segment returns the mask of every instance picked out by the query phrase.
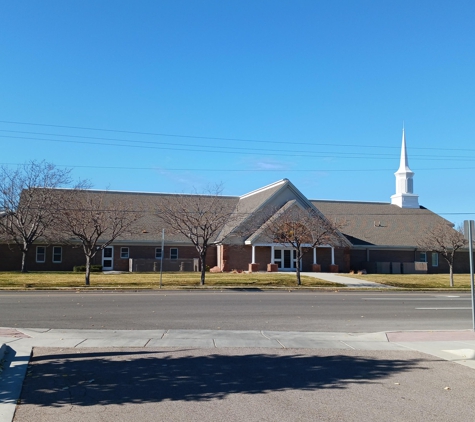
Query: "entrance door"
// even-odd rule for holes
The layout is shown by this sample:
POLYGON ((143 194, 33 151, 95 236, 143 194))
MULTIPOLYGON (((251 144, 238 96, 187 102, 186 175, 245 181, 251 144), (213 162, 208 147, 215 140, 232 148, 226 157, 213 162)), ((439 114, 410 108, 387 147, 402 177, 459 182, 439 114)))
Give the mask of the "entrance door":
POLYGON ((295 249, 280 249, 274 248, 274 262, 278 265, 278 269, 283 271, 288 270, 294 270, 296 266, 295 263, 295 249))
POLYGON ((102 258, 102 266, 105 271, 114 269, 113 268, 113 246, 109 246, 103 249, 102 258))
POLYGON ((284 250, 283 253, 283 269, 292 269, 293 267, 293 250, 284 250))

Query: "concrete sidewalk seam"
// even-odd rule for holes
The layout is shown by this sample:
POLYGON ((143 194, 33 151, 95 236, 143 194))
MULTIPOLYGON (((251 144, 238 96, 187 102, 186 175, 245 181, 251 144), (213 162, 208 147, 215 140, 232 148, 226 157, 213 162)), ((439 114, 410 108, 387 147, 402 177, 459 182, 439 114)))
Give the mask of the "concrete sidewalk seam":
POLYGON ((271 340, 271 338, 270 338, 267 336, 266 336, 265 332, 261 330, 260 332, 262 336, 269 340, 271 340))
POLYGON ((340 342, 354 350, 357 350, 355 349, 357 348, 353 347, 344 341, 340 340, 340 342))

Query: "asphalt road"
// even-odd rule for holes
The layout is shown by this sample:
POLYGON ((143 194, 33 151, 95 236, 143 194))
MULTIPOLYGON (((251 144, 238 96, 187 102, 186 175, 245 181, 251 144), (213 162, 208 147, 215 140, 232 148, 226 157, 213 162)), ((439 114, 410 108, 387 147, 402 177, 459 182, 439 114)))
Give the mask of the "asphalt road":
POLYGON ((344 421, 352 422, 368 421, 473 421, 475 410, 473 395, 475 372, 457 364, 412 351, 354 351, 330 350, 222 349, 169 349, 165 350, 135 349, 38 349, 34 351, 15 416, 14 422, 53 421, 57 422, 152 421, 344 421))
POLYGON ((169 291, 103 292, 99 291, 83 292, 0 292, 0 326, 30 328, 108 329, 201 329, 339 332, 366 332, 408 330, 460 330, 472 328, 470 295, 447 293, 378 292, 252 291, 225 290, 221 291, 169 291))

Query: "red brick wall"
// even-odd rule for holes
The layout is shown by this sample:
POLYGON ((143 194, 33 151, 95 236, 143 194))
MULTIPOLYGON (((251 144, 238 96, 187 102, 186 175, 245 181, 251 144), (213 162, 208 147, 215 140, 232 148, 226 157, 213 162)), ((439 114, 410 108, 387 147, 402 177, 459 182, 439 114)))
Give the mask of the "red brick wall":
POLYGON ((13 245, 9 246, 10 245, 0 244, 0 271, 15 271, 20 269, 21 265, 21 261, 22 259, 21 254, 17 246, 13 245))
MULTIPOLYGON (((26 266, 27 270, 36 271, 72 271, 74 265, 85 265, 85 259, 82 248, 62 245, 62 259, 61 263, 53 263, 53 245, 32 245, 28 253, 26 260, 26 266), (36 262, 36 252, 37 246, 45 247, 45 262, 42 263, 36 262)), ((0 245, 0 271, 19 271, 21 268, 21 262, 22 258, 21 253, 18 248, 9 249, 7 245, 0 245)))
MULTIPOLYGON (((81 246, 62 246, 62 263, 52 263, 52 246, 41 245, 46 247, 46 257, 44 263, 36 263, 36 245, 33 245, 27 257, 27 268, 32 271, 71 271, 75 265, 85 265, 85 258, 81 246)), ((247 270, 252 258, 252 246, 234 246, 224 245, 223 250, 223 258, 226 262, 225 272, 234 269, 247 270)), ((335 262, 339 267, 340 272, 365 269, 366 257, 366 250, 350 250, 338 247, 335 251, 335 262)), ((370 262, 412 262, 419 257, 419 253, 414 251, 370 250, 370 262)), ((3 244, 0 247, 0 271, 18 271, 21 267, 21 253, 15 245, 10 246, 3 244)), ((134 258, 155 259, 155 248, 161 245, 154 246, 129 246, 129 257, 134 258)), ((271 260, 271 247, 256 247, 256 260, 261 271, 265 271, 271 260)), ((468 252, 457 252, 454 265, 454 273, 469 273, 469 267, 468 252)), ((322 271, 327 272, 331 263, 331 248, 317 248, 317 261, 322 267, 322 271)), ((431 252, 427 252, 428 273, 448 273, 449 269, 448 265, 439 253, 439 267, 432 267, 431 252)), ((121 246, 114 245, 114 270, 128 271, 128 259, 120 259, 120 253, 121 246)), ((199 257, 196 249, 192 246, 178 246, 178 258, 189 259, 199 257)), ((206 262, 211 268, 217 264, 217 247, 209 247, 206 262)), ((303 257, 302 271, 311 271, 311 266, 313 262, 313 251, 309 250, 303 257)), ((92 263, 100 265, 102 261, 102 253, 98 252, 92 263)), ((169 258, 170 246, 165 246, 165 257, 169 258)))
MULTIPOLYGON (((410 250, 403 251, 379 250, 370 250, 369 256, 370 260, 369 263, 382 262, 410 262, 419 261, 420 257, 420 251, 410 250)), ((368 269, 366 250, 350 250, 350 268, 354 270, 368 269)), ((460 251, 456 253, 454 263, 454 273, 469 273, 469 256, 468 252, 460 251)), ((427 252, 427 263, 428 273, 436 274, 449 272, 449 268, 448 264, 441 254, 439 254, 438 264, 437 268, 432 266, 432 252, 427 252)))
POLYGON ((225 262, 225 271, 240 270, 247 270, 249 265, 252 261, 252 250, 251 246, 231 245, 223 245, 223 258, 225 262))
MULTIPOLYGON (((230 271, 234 269, 239 270, 248 270, 249 265, 252 261, 252 246, 229 246, 225 245, 223 249, 223 258, 226 262, 225 271, 230 271)), ((266 271, 268 265, 271 261, 271 247, 256 247, 255 253, 256 261, 259 265, 259 271, 266 271)), ((339 266, 340 272, 348 272, 350 267, 350 249, 339 248, 335 250, 335 263, 339 266)), ((317 262, 322 265, 322 271, 329 271, 331 263, 331 248, 317 248, 317 262)), ((313 251, 311 249, 303 255, 301 271, 311 271, 313 262, 313 251)))
MULTIPOLYGON (((86 260, 81 246, 62 245, 62 263, 52 263, 53 251, 53 245, 49 246, 45 245, 33 245, 28 253, 26 262, 27 268, 32 271, 72 271, 74 266, 85 265, 86 260), (36 263, 36 246, 43 246, 46 248, 45 263, 36 263)), ((10 248, 6 245, 0 245, 0 271, 19 271, 21 268, 21 254, 18 248, 13 246, 10 248)), ((129 258, 136 258, 155 259, 155 246, 129 246, 129 258)), ((165 246, 165 253, 164 257, 170 258, 170 248, 175 247, 178 249, 178 259, 187 259, 198 258, 198 252, 194 246, 165 246)), ((129 271, 129 259, 121 258, 121 246, 114 245, 113 262, 113 269, 120 271, 129 271)), ((206 264, 211 267, 215 266, 217 261, 217 256, 216 247, 213 246, 208 249, 206 260, 206 264)), ((93 265, 101 265, 102 261, 102 251, 99 251, 92 261, 93 265)))
MULTIPOLYGON (((170 259, 170 249, 174 248, 178 249, 178 261, 181 259, 187 259, 200 258, 197 249, 193 246, 169 246, 165 245, 164 250, 164 259, 170 259)), ((155 249, 161 246, 129 246, 129 257, 139 259, 155 259, 155 249)), ((128 271, 129 267, 129 259, 120 259, 120 252, 121 246, 114 246, 114 270, 123 271, 128 271)), ((217 262, 217 255, 216 246, 208 247, 206 259, 206 265, 210 267, 210 268, 215 266, 217 262)))

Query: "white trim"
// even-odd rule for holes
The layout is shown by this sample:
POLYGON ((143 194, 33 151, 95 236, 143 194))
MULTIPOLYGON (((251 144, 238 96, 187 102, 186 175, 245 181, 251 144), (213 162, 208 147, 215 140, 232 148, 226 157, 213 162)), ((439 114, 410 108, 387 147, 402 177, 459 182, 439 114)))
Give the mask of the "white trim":
MULTIPOLYGON (((245 245, 250 245, 262 247, 262 246, 275 247, 282 247, 284 248, 289 247, 293 247, 289 244, 284 244, 277 242, 265 242, 253 243, 250 241, 245 241, 245 245)), ((301 247, 304 248, 308 248, 312 247, 319 248, 331 248, 332 246, 328 244, 314 246, 311 244, 302 244, 301 247)))
POLYGON ((222 258, 221 253, 222 255, 222 250, 223 246, 219 244, 217 246, 216 244, 217 252, 217 260, 216 265, 220 268, 222 269, 222 258))
POLYGON ((46 247, 44 246, 37 246, 36 248, 36 252, 35 257, 36 263, 45 263, 46 261, 46 247), (43 260, 38 260, 38 250, 39 248, 43 248, 43 260))
POLYGON ((297 254, 295 248, 289 247, 275 247, 273 250, 272 257, 273 263, 277 264, 278 266, 278 270, 281 271, 292 271, 296 269, 296 263, 297 257, 296 259, 297 254), (284 267, 285 257, 285 252, 286 252, 289 251, 290 253, 290 267, 284 267), (279 259, 275 259, 275 251, 280 251, 281 253, 281 258, 279 259))
POLYGON ((123 259, 129 259, 130 257, 130 251, 129 247, 120 247, 120 258, 123 259), (127 249, 125 250, 127 250, 126 255, 128 256, 123 256, 123 250, 127 249))
POLYGON ((114 246, 109 245, 102 250, 102 261, 101 261, 103 269, 102 267, 102 269, 108 271, 108 270, 112 270, 114 266, 114 246), (105 251, 107 250, 111 250, 111 257, 105 257, 105 251), (104 264, 104 261, 108 261, 110 260, 111 261, 111 265, 106 267, 104 264))
POLYGON ((252 262, 250 263, 255 264, 255 245, 253 245, 252 248, 252 262))
POLYGON ((161 259, 163 252, 161 247, 155 247, 155 259, 161 259), (157 256, 157 251, 160 251, 160 256, 157 256))
POLYGON ((281 180, 268 185, 255 190, 243 195, 238 198, 243 199, 256 194, 275 187, 279 185, 283 184, 286 182, 288 182, 288 179, 283 179, 281 180))

